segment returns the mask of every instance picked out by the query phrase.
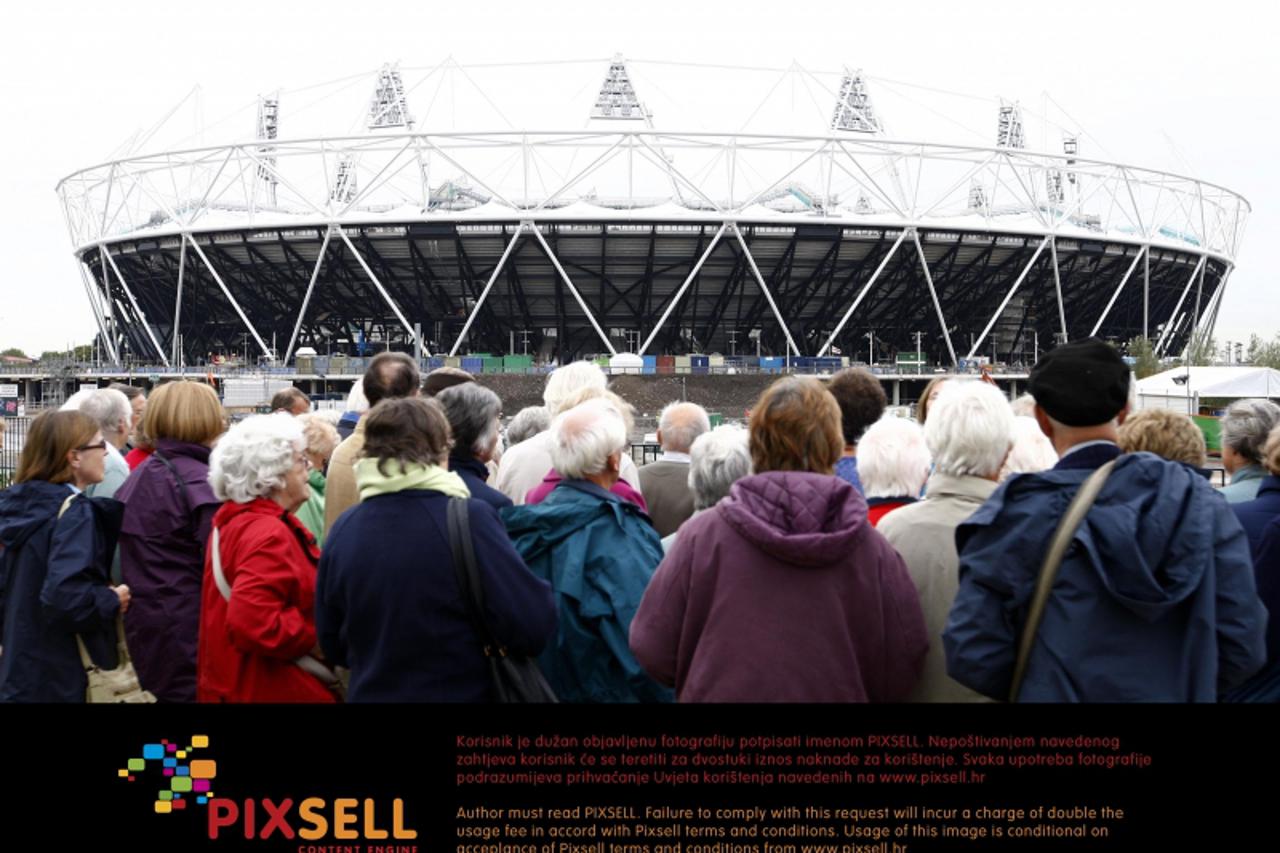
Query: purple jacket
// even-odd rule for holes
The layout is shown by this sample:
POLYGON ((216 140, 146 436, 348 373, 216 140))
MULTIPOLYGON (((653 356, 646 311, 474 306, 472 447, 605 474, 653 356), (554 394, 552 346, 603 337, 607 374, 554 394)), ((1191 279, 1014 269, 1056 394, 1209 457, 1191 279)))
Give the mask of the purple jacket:
POLYGON ((213 516, 220 504, 207 481, 209 447, 163 439, 156 446, 173 465, 186 489, 180 489, 173 475, 156 455, 148 458, 127 479, 115 496, 126 505, 119 543, 123 582, 130 586, 132 600, 124 620, 128 644, 141 684, 164 702, 194 702, 196 698, 196 663, 205 546, 213 516))
POLYGON ((648 586, 630 629, 630 645, 637 659, 656 680, 676 687, 678 701, 888 702, 902 700, 917 681, 928 645, 919 598, 900 556, 868 522, 865 501, 850 484, 833 476, 798 472, 767 472, 739 480, 725 500, 688 520, 648 586))

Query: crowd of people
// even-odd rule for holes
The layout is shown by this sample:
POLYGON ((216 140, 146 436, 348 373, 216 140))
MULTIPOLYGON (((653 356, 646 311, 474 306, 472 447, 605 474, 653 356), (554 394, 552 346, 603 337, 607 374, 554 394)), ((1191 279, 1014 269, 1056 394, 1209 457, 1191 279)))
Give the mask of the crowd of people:
POLYGON ((988 380, 951 376, 930 382, 910 419, 890 410, 878 379, 854 367, 829 379, 783 376, 763 392, 744 425, 716 426, 696 402, 671 403, 658 418, 659 459, 638 467, 629 452, 634 414, 597 366, 579 361, 549 374, 541 405, 517 412, 503 429, 503 400, 466 373, 450 367, 422 376, 415 360, 396 352, 374 357, 343 412, 314 412, 305 393, 287 388, 272 401, 273 412, 231 423, 212 388, 190 380, 162 384, 148 397, 126 386, 87 391, 33 420, 13 485, 0 495, 0 701, 85 701, 85 649, 95 666, 113 668, 121 629, 141 685, 162 702, 312 702, 495 701, 497 662, 535 661, 555 697, 564 702, 681 702, 1266 701, 1280 698, 1280 634, 1267 617, 1280 602, 1280 406, 1265 400, 1238 400, 1220 420, 1226 488, 1209 484, 1204 434, 1185 414, 1134 410, 1133 375, 1111 346, 1092 339, 1059 346, 1034 365, 1025 396, 1011 402, 988 380))

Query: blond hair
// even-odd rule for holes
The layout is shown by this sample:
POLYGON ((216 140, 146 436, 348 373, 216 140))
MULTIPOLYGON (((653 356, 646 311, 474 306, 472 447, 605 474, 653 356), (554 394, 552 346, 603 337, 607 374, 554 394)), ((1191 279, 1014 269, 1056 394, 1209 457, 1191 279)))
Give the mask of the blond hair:
POLYGON ((1118 433, 1118 445, 1125 452, 1147 451, 1172 461, 1181 462, 1198 467, 1204 467, 1207 460, 1206 442, 1202 431, 1188 415, 1161 409, 1148 409, 1130 415, 1120 427, 1118 433))
POLYGON ((207 384, 183 380, 162 384, 150 397, 143 417, 142 430, 148 441, 153 444, 163 439, 208 445, 226 430, 226 416, 215 391, 207 384))

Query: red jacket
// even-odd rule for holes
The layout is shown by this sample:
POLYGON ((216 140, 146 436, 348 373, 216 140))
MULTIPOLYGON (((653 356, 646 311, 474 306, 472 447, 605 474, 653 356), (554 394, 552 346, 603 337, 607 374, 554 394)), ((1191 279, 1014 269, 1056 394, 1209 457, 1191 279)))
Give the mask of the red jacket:
POLYGON ((210 552, 206 550, 199 641, 197 699, 203 702, 333 702, 336 698, 322 683, 293 663, 315 647, 314 594, 319 553, 310 534, 294 516, 269 499, 260 498, 246 504, 224 503, 213 518, 213 527, 219 531, 223 572, 232 591, 229 602, 223 598, 214 579, 210 552))

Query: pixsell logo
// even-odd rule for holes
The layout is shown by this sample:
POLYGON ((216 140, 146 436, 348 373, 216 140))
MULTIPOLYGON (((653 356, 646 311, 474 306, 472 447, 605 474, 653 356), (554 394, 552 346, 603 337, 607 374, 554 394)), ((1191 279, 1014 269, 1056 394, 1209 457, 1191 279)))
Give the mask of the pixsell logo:
POLYGON ((139 757, 128 758, 126 767, 117 770, 118 777, 131 783, 136 782, 146 774, 160 782, 153 805, 155 813, 166 814, 185 810, 191 802, 198 806, 206 806, 213 798, 212 785, 217 773, 217 764, 214 760, 194 757, 196 753, 209 747, 209 736, 197 735, 191 737, 185 747, 167 740, 144 744, 139 757))
MULTIPOLYGON (((149 774, 160 781, 153 810, 161 815, 186 810, 190 803, 206 808, 205 829, 210 840, 236 835, 248 840, 371 841, 401 841, 417 839, 417 830, 406 826, 404 800, 397 797, 385 803, 369 797, 320 797, 242 798, 215 797, 211 789, 218 772, 217 762, 206 757, 194 758, 196 752, 209 749, 209 736, 192 736, 186 746, 165 740, 143 745, 141 756, 128 759, 127 766, 118 770, 119 777, 135 783, 149 774)), ((393 850, 397 853, 416 853, 416 846, 383 847, 370 845, 368 851, 393 850)))

